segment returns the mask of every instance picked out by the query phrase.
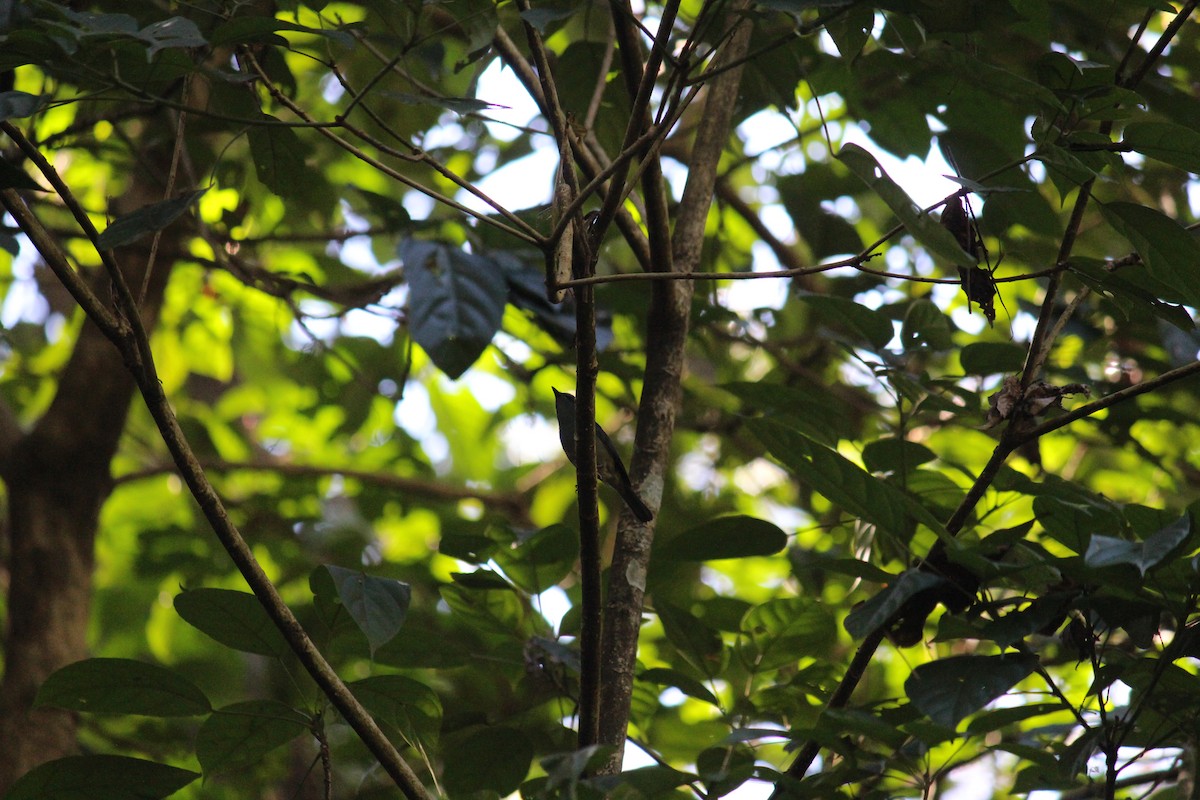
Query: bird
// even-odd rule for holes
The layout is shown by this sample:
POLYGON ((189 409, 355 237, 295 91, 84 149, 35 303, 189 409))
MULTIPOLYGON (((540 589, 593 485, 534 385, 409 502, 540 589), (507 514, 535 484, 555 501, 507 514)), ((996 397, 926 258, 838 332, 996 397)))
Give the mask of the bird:
MULTIPOLYGON (((597 471, 600 480, 615 489, 640 523, 649 523, 653 518, 653 512, 648 508, 635 491, 614 444, 597 422, 595 426, 597 471)), ((575 450, 576 401, 574 395, 560 391, 555 388, 554 392, 560 441, 565 453, 572 464, 576 463, 575 450)))

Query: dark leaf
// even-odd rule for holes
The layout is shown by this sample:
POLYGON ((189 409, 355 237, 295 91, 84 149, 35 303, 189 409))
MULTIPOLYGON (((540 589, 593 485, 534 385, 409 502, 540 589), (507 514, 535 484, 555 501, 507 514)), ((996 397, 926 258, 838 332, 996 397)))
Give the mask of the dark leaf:
POLYGON ((435 691, 424 684, 410 678, 399 675, 379 675, 348 683, 348 687, 376 720, 397 730, 409 744, 419 741, 429 743, 436 741, 442 722, 442 705, 435 691))
POLYGON ((916 523, 922 523, 937 533, 943 530, 941 523, 927 510, 897 488, 879 480, 834 451, 809 441, 797 431, 772 420, 758 419, 746 422, 751 430, 776 458, 825 497, 852 515, 877 526, 884 531, 901 539, 907 539, 916 523))
POLYGON ((409 323, 413 338, 428 353, 435 364, 452 379, 460 377, 480 356, 499 328, 506 302, 507 292, 503 270, 495 261, 438 243, 406 238, 400 245, 398 254, 404 264, 410 287, 409 302, 409 323))
POLYGON ((309 174, 306 164, 307 148, 291 128, 281 125, 279 119, 264 114, 264 120, 267 124, 251 127, 248 134, 256 175, 263 185, 273 193, 287 199, 294 199, 304 195, 309 174))
POLYGON ((411 588, 398 580, 367 575, 361 572, 330 565, 324 565, 317 568, 310 578, 310 586, 314 594, 326 594, 328 588, 333 588, 338 599, 366 637, 372 654, 380 647, 396 636, 404 622, 411 598, 411 588))
POLYGON ((37 766, 18 779, 5 796, 5 800, 146 800, 156 800, 170 796, 199 777, 199 773, 140 759, 111 755, 89 755, 60 758, 37 766))
POLYGON ((922 444, 894 438, 881 438, 870 442, 863 448, 862 459, 867 469, 874 473, 888 473, 905 474, 917 467, 935 460, 938 456, 931 450, 922 444))
POLYGON ((1094 535, 1085 554, 1085 561, 1088 566, 1095 568, 1124 564, 1134 565, 1142 575, 1162 562, 1186 540, 1190 532, 1190 515, 1185 515, 1141 541, 1132 541, 1101 535, 1094 535))
POLYGON ((127 714, 162 717, 193 716, 209 712, 211 707, 204 693, 189 680, 176 672, 159 666, 134 660, 111 658, 93 658, 70 664, 56 671, 40 687, 35 705, 56 707, 79 712, 127 714))
POLYGON ((444 787, 452 795, 465 795, 472 792, 493 792, 503 797, 515 791, 526 776, 533 758, 533 747, 527 736, 519 729, 508 727, 481 727, 446 742, 444 753, 444 787))
POLYGON ((723 643, 719 633, 688 611, 672 604, 660 600, 655 603, 655 609, 668 639, 693 666, 710 675, 715 673, 714 667, 718 662, 723 643))
POLYGON ((1150 122, 1137 122, 1129 124, 1124 130, 1122 142, 1135 151, 1147 156, 1173 165, 1194 173, 1200 174, 1200 133, 1192 128, 1170 123, 1150 122))
POLYGON ((44 106, 47 100, 45 96, 34 95, 20 91, 0 92, 0 121, 11 119, 30 117, 44 106))
POLYGON ((203 588, 185 591, 175 597, 174 607, 184 620, 220 643, 235 650, 282 658, 289 650, 286 641, 267 615, 257 598, 252 594, 224 589, 203 588))
POLYGON ((164 229, 186 212, 208 189, 202 189, 197 191, 181 195, 173 199, 152 204, 123 215, 114 220, 97 238, 97 246, 104 251, 130 244, 148 234, 164 229))
POLYGON ((657 685, 674 687, 689 696, 719 707, 720 703, 708 688, 698 681, 675 670, 664 668, 654 668, 645 670, 638 675, 638 680, 657 685))
POLYGON ((775 525, 766 521, 746 516, 729 516, 715 519, 686 531, 665 543, 657 552, 660 557, 680 561, 702 561, 771 555, 780 551, 787 545, 787 535, 775 525))
POLYGON ((283 703, 273 700, 254 700, 234 704, 218 710, 207 719, 196 735, 196 755, 206 775, 227 771, 255 764, 271 751, 303 735, 309 728, 309 718, 283 703))
POLYGON ((1022 654, 1005 654, 994 656, 951 656, 918 666, 905 682, 905 690, 909 698, 918 709, 936 723, 952 729, 963 719, 1003 694, 1030 674, 1037 665, 1037 656, 1022 654))
POLYGON ((1130 203, 1114 202, 1100 205, 1100 209, 1108 223, 1131 243, 1155 278, 1170 286, 1186 304, 1200 309, 1200 246, 1193 235, 1175 220, 1154 209, 1130 203))
POLYGON ((1024 364, 1025 348, 1012 342, 974 342, 962 348, 959 355, 960 363, 965 374, 974 375, 986 375, 1012 373, 1020 370, 1024 364))
POLYGON ((945 579, 935 574, 915 569, 910 569, 901 574, 894 583, 890 584, 867 601, 854 608, 845 619, 844 627, 854 638, 863 638, 879 628, 889 623, 906 602, 915 595, 946 583, 945 579))

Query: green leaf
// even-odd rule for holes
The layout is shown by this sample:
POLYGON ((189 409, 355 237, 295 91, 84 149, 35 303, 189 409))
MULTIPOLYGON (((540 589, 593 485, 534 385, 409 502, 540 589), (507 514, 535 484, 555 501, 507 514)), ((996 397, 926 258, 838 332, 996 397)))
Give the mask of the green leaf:
POLYGON ((700 682, 675 670, 664 668, 653 668, 642 671, 637 677, 639 681, 677 688, 686 695, 719 707, 720 703, 710 690, 700 682))
POLYGON ((184 17, 171 17, 148 25, 139 31, 137 37, 148 44, 146 55, 149 62, 159 50, 170 48, 197 48, 206 46, 208 43, 194 22, 184 17))
POLYGON ((800 386, 761 382, 757 383, 730 383, 718 387, 740 399, 748 411, 762 411, 773 417, 787 416, 789 425, 802 431, 805 436, 821 444, 833 447, 842 439, 854 438, 855 432, 845 412, 845 407, 829 392, 809 390, 800 386))
POLYGON ((26 191, 48 191, 40 185, 32 177, 23 170, 15 166, 5 159, 0 158, 0 189, 14 189, 26 191))
POLYGON ((844 622, 845 629, 855 638, 863 638, 882 626, 888 623, 910 598, 919 593, 943 584, 945 580, 936 574, 916 569, 909 569, 900 575, 895 582, 889 585, 862 604, 854 608, 847 616, 844 622))
POLYGON ((964 373, 970 375, 979 375, 1006 374, 1019 371, 1023 367, 1025 356, 1025 348, 1012 342, 974 342, 962 348, 959 358, 964 373))
POLYGON ((306 733, 311 722, 305 715, 285 704, 274 700, 254 700, 236 703, 218 710, 204 722, 196 736, 196 755, 206 775, 227 771, 255 764, 272 751, 306 733))
POLYGON ((967 734, 976 736, 1010 727, 1025 720, 1056 713, 1060 713, 1066 710, 1061 703, 1034 703, 1011 708, 1002 708, 983 712, 969 723, 966 729, 967 734))
POLYGON ((799 297, 808 305, 823 323, 833 330, 846 333, 856 342, 864 342, 875 348, 883 348, 892 340, 894 333, 892 321, 882 312, 872 309, 846 298, 808 293, 799 293, 799 297))
POLYGON ((941 535, 945 533, 942 524, 927 510, 897 488, 879 480, 834 451, 810 442, 799 432, 772 420, 757 419, 747 421, 747 426, 775 457, 818 492, 847 512, 902 540, 908 539, 916 522, 923 524, 941 535))
POLYGON ((917 708, 937 724, 954 729, 961 720, 982 708, 993 699, 1002 695, 1032 672, 1037 665, 1037 657, 1029 654, 1005 654, 993 656, 978 656, 972 655, 947 657, 916 667, 905 682, 905 693, 917 708))
POLYGON ((331 584, 339 600, 367 639, 372 656, 378 648, 396 636, 404 622, 411 599, 411 589, 409 585, 393 579, 370 576, 360 571, 350 570, 331 565, 322 565, 315 570, 310 579, 310 586, 315 594, 321 593, 317 587, 327 587, 331 584))
POLYGON ((923 464, 931 462, 937 458, 936 454, 925 445, 896 438, 880 438, 867 443, 863 450, 862 456, 864 464, 869 471, 875 473, 888 473, 905 474, 923 464))
POLYGON ((1092 537, 1084 557, 1086 565, 1095 568, 1126 564, 1135 566, 1143 576, 1151 569, 1161 563, 1177 549, 1187 538, 1190 532, 1190 515, 1185 515, 1141 541, 1133 541, 1096 534, 1092 537))
POLYGON ((356 697, 381 724, 389 725, 400 733, 408 743, 420 742, 431 743, 436 741, 442 722, 442 705, 436 693, 423 683, 400 675, 379 675, 348 683, 348 687, 356 697))
POLYGON ((665 543, 656 554, 663 558, 678 561, 703 561, 771 555, 780 551, 787 545, 787 535, 774 524, 755 518, 739 515, 714 519, 686 531, 665 543))
POLYGON ((56 707, 79 712, 128 714, 160 717, 191 716, 207 713, 212 709, 204 693, 185 677, 163 667, 138 661, 114 658, 93 658, 69 664, 53 673, 40 687, 35 705, 56 707))
POLYGON ((1174 289, 1185 303, 1195 308, 1200 308, 1200 246, 1192 234, 1175 220, 1154 209, 1130 203, 1114 202, 1100 205, 1100 209, 1107 222, 1132 244, 1153 276, 1174 289))
POLYGON ((757 651, 754 666, 757 671, 774 669, 796 663, 804 656, 816 652, 824 652, 837 643, 837 629, 835 619, 829 610, 805 598, 778 598, 754 607, 743 617, 741 629, 752 636, 757 651))
POLYGON ((495 561, 515 584, 532 594, 537 594, 557 584, 571 572, 579 554, 578 534, 568 525, 556 524, 538 530, 515 546, 498 548, 493 554, 495 561))
POLYGON ((184 620, 223 645, 239 651, 282 658, 289 650, 289 646, 253 594, 217 588, 202 588, 185 591, 174 598, 174 608, 184 620))
POLYGON ((655 604, 655 609, 668 639, 685 658, 706 675, 713 675, 724 645, 719 633, 688 611, 659 599, 655 604))
POLYGON ((510 794, 518 788, 528 773, 534 752, 532 744, 524 732, 513 727, 480 727, 461 735, 447 738, 443 754, 443 780, 446 791, 453 795, 465 795, 472 792, 494 792, 502 797, 510 794))
POLYGON ((172 199, 151 204, 119 217, 110 224, 97 238, 97 246, 103 250, 110 250, 133 242, 148 234, 164 229, 187 211, 208 189, 201 189, 172 199))
POLYGON ((1154 159, 1168 163, 1194 173, 1200 174, 1200 133, 1192 128, 1171 123, 1151 122, 1134 122, 1124 128, 1122 142, 1135 151, 1154 159))
POLYGON ((309 173, 306 163, 307 148, 294 131, 270 115, 264 115, 264 121, 270 124, 252 126, 248 133, 251 152, 257 177, 265 187, 275 194, 287 199, 294 199, 304 194, 309 173))
POLYGON ((837 157, 879 195, 909 231, 931 254, 953 265, 974 265, 978 260, 964 251, 953 234, 922 211, 906 192, 888 176, 873 156, 860 146, 853 144, 847 144, 842 147, 837 157))
POLYGON ((140 759, 111 755, 88 755, 60 758, 37 766, 18 779, 4 796, 5 800, 128 800, 156 800, 170 796, 199 777, 199 773, 140 759))
POLYGON ((410 288, 408 322, 413 338, 429 355, 432 361, 450 378, 457 379, 477 360, 499 329, 507 297, 507 287, 502 269, 492 260, 439 243, 405 238, 398 248, 398 256, 404 264, 410 288))
POLYGON ((935 304, 928 300, 920 299, 910 304, 906 311, 902 325, 900 338, 902 346, 906 350, 923 347, 938 351, 950 349, 953 345, 949 320, 935 304))
MULTIPOLYGON (((30 117, 46 104, 48 97, 40 95, 34 95, 20 91, 0 92, 0 121, 11 119, 30 117)), ((5 159, 4 163, 8 166, 12 167, 5 159)))

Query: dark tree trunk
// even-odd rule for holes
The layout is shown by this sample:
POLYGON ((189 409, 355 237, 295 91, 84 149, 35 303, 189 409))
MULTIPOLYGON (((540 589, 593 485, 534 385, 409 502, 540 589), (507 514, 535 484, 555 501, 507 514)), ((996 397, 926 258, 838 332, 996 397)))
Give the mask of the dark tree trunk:
MULTIPOLYGON (((92 324, 86 323, 61 377, 54 401, 33 429, 25 435, 10 430, 4 438, 11 443, 1 461, 8 492, 8 590, 3 676, 0 680, 0 795, 33 766, 75 752, 76 718, 66 711, 32 708, 39 687, 54 670, 88 656, 87 636, 92 585, 93 550, 98 514, 111 489, 110 462, 116 451, 134 392, 134 383, 117 349, 92 324)), ((142 312, 148 328, 157 316, 173 254, 180 252, 170 231, 163 239, 142 312)), ((147 258, 145 250, 126 249, 117 253, 132 287, 140 287, 147 258)), ((161 198, 161 188, 144 185, 130 190, 125 199, 140 197, 143 204, 161 198)))

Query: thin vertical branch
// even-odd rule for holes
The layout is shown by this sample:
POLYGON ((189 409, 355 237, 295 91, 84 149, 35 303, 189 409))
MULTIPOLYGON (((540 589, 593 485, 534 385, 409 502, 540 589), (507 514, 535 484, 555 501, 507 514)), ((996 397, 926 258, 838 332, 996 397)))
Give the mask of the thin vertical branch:
MULTIPOLYGON (((660 505, 680 397, 684 348, 688 331, 693 288, 689 281, 656 281, 647 322, 647 366, 631 471, 640 494, 654 507, 660 505)), ((600 742, 615 750, 600 772, 615 775, 621 768, 627 731, 653 527, 635 523, 626 515, 619 526, 609 578, 605 612, 600 742)), ((682 271, 694 270, 699 261, 707 216, 713 200, 717 165, 729 135, 740 82, 740 69, 728 70, 712 83, 706 103, 706 125, 698 134, 690 170, 676 222, 670 260, 655 268, 682 271)), ((750 28, 742 17, 750 0, 738 0, 729 13, 727 25, 737 29, 718 59, 739 60, 749 46, 750 28)), ((654 235, 665 233, 665 226, 654 235)))

